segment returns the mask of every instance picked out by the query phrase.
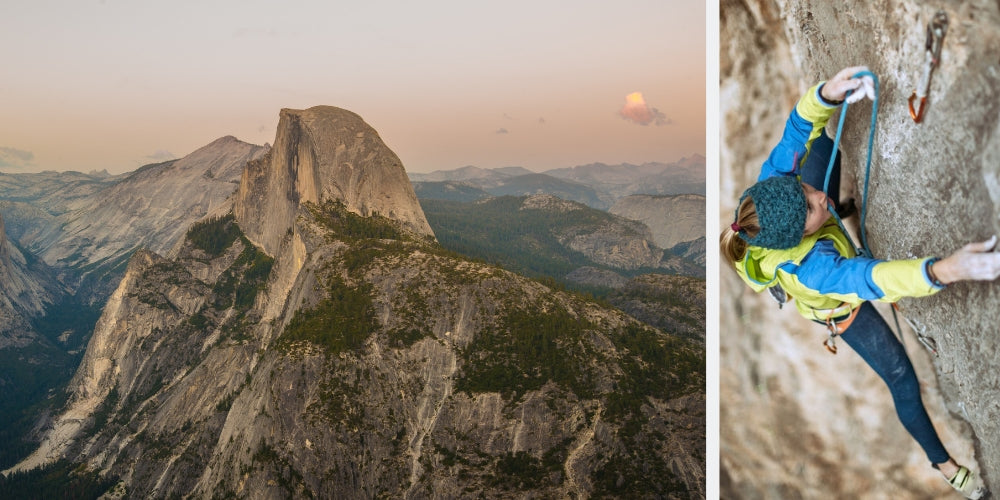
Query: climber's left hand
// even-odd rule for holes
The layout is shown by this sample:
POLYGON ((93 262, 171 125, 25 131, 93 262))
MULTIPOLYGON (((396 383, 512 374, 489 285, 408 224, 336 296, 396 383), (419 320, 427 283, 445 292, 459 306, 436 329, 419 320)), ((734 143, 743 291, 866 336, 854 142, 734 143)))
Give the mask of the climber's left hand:
POLYGON ((869 76, 863 76, 859 78, 853 78, 859 72, 869 71, 868 66, 856 66, 843 69, 825 83, 821 89, 822 97, 828 101, 835 102, 844 101, 846 97, 848 103, 854 103, 866 97, 870 99, 874 100, 874 80, 869 76), (846 95, 850 91, 850 96, 846 95))

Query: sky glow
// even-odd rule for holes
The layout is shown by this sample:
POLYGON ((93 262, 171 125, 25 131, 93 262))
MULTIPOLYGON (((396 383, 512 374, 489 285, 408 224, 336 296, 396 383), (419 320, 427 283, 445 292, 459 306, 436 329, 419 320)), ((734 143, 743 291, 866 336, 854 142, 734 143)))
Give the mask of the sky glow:
POLYGON ((705 3, 688 0, 559 1, 551 0, 508 0, 504 2, 432 1, 423 2, 237 1, 14 0, 5 2, 0 17, 0 60, 5 67, 0 85, 0 173, 51 170, 103 170, 118 173, 186 154, 227 134, 255 144, 272 143, 280 109, 332 105, 356 112, 375 128, 409 171, 422 172, 473 165, 483 167, 522 166, 536 171, 595 162, 618 163, 668 162, 705 152, 705 3), (642 104, 622 104, 632 92, 641 93, 642 104))

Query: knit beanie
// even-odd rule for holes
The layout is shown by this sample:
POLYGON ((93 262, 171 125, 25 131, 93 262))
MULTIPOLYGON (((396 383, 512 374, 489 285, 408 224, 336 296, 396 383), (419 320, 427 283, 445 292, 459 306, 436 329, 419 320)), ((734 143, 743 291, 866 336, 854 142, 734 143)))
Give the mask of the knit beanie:
POLYGON ((774 249, 785 249, 794 247, 802 240, 805 227, 807 208, 805 196, 798 178, 794 176, 774 176, 758 182, 746 190, 741 197, 738 206, 749 196, 754 202, 759 221, 760 232, 752 238, 741 228, 737 234, 750 245, 774 249))

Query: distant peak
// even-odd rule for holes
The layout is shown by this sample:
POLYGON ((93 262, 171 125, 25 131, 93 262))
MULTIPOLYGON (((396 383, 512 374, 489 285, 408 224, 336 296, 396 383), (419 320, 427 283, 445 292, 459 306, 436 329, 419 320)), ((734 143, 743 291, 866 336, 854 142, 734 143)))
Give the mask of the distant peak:
POLYGON ((206 146, 221 145, 235 143, 243 143, 239 139, 234 136, 230 135, 226 135, 213 141, 206 146))
POLYGON ((246 148, 260 148, 260 146, 243 141, 232 135, 226 135, 211 142, 192 152, 189 156, 196 157, 202 154, 218 154, 219 151, 232 150, 234 151, 246 148))

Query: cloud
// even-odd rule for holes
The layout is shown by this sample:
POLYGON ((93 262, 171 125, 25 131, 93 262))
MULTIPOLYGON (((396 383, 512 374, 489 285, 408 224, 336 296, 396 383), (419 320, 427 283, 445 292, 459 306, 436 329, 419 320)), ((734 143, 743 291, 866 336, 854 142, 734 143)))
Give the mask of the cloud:
POLYGON ((622 118, 637 124, 645 126, 650 124, 654 124, 660 126, 672 123, 663 113, 647 104, 641 92, 634 92, 626 96, 625 104, 619 113, 622 118))
POLYGON ((507 134, 510 132, 505 128, 500 128, 494 133, 499 134, 507 134))
POLYGON ((539 117, 538 119, 538 123, 542 125, 546 124, 546 121, 544 117, 539 117))
POLYGON ((148 159, 159 162, 171 160, 176 158, 176 155, 168 151, 164 150, 156 150, 153 154, 145 156, 146 159, 148 159))
POLYGON ((0 168, 20 169, 33 166, 34 154, 31 152, 8 147, 0 147, 0 168))

